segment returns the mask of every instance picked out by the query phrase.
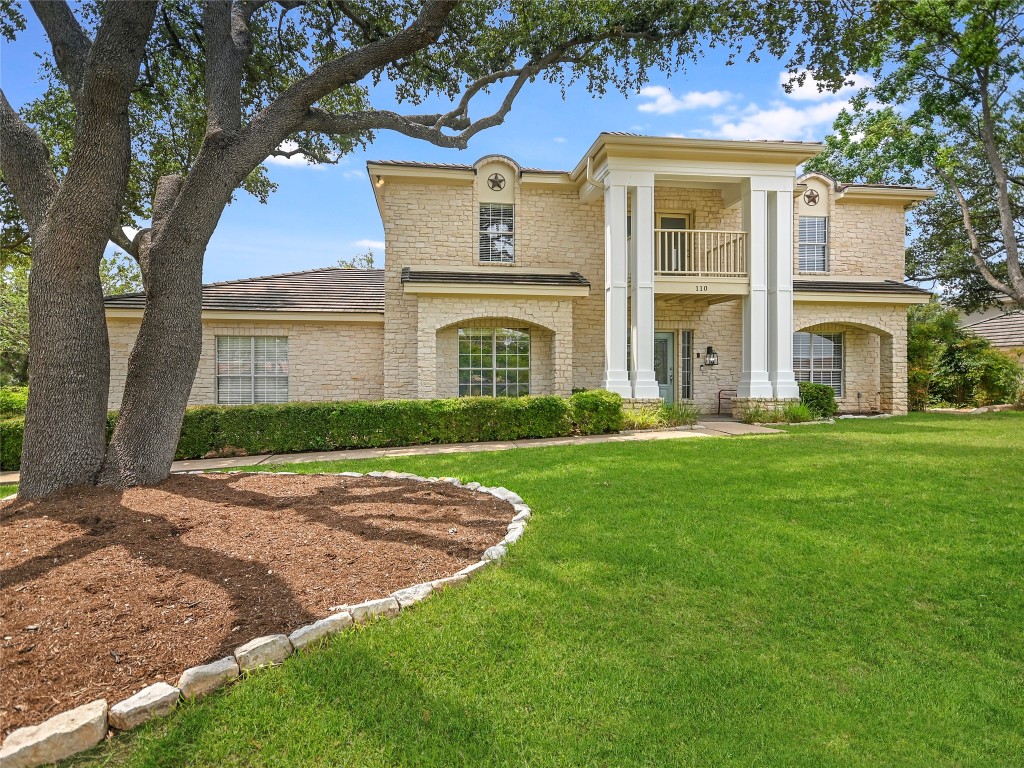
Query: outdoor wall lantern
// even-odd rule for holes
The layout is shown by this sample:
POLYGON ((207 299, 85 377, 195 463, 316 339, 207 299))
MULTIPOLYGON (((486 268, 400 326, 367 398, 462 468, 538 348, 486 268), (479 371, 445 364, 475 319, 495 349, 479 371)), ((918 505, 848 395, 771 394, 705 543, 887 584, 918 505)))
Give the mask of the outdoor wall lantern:
POLYGON ((716 366, 719 362, 718 355, 715 351, 712 346, 707 346, 705 358, 703 365, 708 366, 716 366))

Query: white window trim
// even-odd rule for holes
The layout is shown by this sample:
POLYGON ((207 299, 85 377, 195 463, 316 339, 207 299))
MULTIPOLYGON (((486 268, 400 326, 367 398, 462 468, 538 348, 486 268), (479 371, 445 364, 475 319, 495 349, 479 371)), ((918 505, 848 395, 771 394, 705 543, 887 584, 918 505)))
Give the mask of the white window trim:
MULTIPOLYGON (((491 393, 482 395, 463 394, 461 381, 457 381, 457 391, 459 397, 470 396, 483 396, 498 397, 497 390, 498 385, 497 376, 497 371, 527 371, 529 378, 525 392, 519 395, 531 395, 533 380, 532 370, 533 354, 532 337, 528 328, 516 328, 496 327, 480 328, 469 326, 457 328, 456 366, 458 379, 462 371, 488 370, 484 368, 471 366, 467 368, 461 365, 461 336, 463 331, 481 333, 490 331, 491 337, 491 393), (527 367, 498 367, 497 360, 497 335, 499 331, 510 331, 525 332, 527 340, 527 367)), ((517 387, 522 387, 517 381, 517 387)))
POLYGON ((214 351, 214 386, 215 404, 220 405, 241 405, 270 404, 290 402, 290 351, 288 351, 288 336, 266 336, 222 334, 215 336, 214 351), (247 403, 227 403, 221 401, 221 390, 220 381, 222 377, 244 378, 244 374, 220 374, 218 370, 219 340, 222 338, 248 338, 250 343, 249 360, 250 398, 247 403), (279 374, 273 376, 261 375, 256 374, 255 344, 256 338, 272 338, 284 340, 289 356, 289 372, 283 376, 279 374), (256 401, 256 379, 285 378, 286 395, 284 400, 271 402, 267 401, 256 401))
MULTIPOLYGON (((813 383, 823 383, 814 381, 814 373, 826 371, 839 372, 839 390, 836 394, 837 399, 845 398, 846 394, 845 384, 846 378, 846 340, 844 332, 822 332, 818 333, 807 331, 796 331, 794 335, 794 342, 796 334, 805 334, 810 336, 810 345, 809 368, 805 371, 796 369, 795 350, 793 364, 796 381, 807 381, 813 383), (839 337, 840 353, 840 367, 815 368, 814 361, 814 345, 813 340, 814 336, 829 337, 839 337), (799 378, 805 372, 809 378, 799 378)), ((832 387, 835 392, 834 386, 830 384, 825 385, 832 387)))
POLYGON ((503 202, 480 201, 476 213, 476 228, 477 236, 476 240, 477 258, 478 263, 485 265, 514 265, 516 261, 516 241, 517 229, 515 203, 503 202), (507 206, 511 212, 511 230, 508 234, 512 248, 512 253, 510 257, 502 259, 485 259, 483 253, 482 242, 484 235, 494 235, 481 226, 482 210, 484 206, 507 206))
POLYGON ((799 215, 798 222, 797 265, 799 274, 828 274, 830 271, 830 256, 831 222, 829 216, 821 216, 799 215), (800 237, 800 219, 822 219, 824 222, 824 241, 820 243, 816 242, 812 243, 804 243, 800 237), (804 245, 822 246, 823 269, 818 269, 806 268, 803 266, 801 248, 804 245))

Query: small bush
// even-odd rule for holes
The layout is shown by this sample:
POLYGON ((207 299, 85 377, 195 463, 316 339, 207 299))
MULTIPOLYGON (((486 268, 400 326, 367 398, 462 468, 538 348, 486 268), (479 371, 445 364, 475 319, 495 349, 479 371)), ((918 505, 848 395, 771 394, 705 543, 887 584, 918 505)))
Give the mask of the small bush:
POLYGON ((802 423, 815 420, 818 416, 812 411, 810 407, 802 403, 791 403, 786 405, 783 411, 784 421, 791 423, 802 423))
POLYGON ((692 426, 698 422, 700 415, 700 409, 696 406, 690 403, 672 403, 674 404, 664 406, 663 411, 667 426, 692 426))
POLYGON ((832 418, 839 411, 833 388, 826 385, 808 382, 798 382, 801 405, 806 406, 815 418, 832 418))
POLYGON ((0 418, 7 418, 24 415, 27 403, 28 393, 28 387, 10 386, 0 387, 0 418))
POLYGON ((643 430, 659 428, 665 426, 665 422, 662 407, 654 405, 641 405, 636 407, 626 408, 623 412, 623 421, 624 429, 631 430, 643 430))
POLYGON ((623 405, 621 396, 606 390, 596 389, 573 394, 569 401, 571 418, 576 431, 583 435, 601 434, 619 431, 623 429, 624 422, 623 405))
POLYGON ((20 458, 23 439, 24 418, 10 418, 0 421, 0 469, 11 471, 17 470, 20 466, 20 458))

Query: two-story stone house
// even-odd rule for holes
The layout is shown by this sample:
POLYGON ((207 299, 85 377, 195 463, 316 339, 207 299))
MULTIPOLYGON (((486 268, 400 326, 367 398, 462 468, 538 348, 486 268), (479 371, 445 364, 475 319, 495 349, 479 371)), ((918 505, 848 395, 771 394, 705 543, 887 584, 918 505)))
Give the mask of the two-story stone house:
MULTIPOLYGON (((843 411, 906 411, 906 309, 929 298, 927 293, 904 283, 905 208, 933 194, 928 189, 842 184, 816 173, 797 178, 796 168, 823 149, 814 143, 722 141, 601 134, 571 172, 528 169, 503 156, 486 156, 471 166, 388 161, 366 164, 385 230, 386 261, 384 270, 324 269, 204 286, 204 350, 192 394, 192 403, 451 397, 467 395, 570 394, 573 389, 605 387, 628 398, 694 402, 707 414, 748 401, 797 398, 797 380, 833 385, 843 411)), ((111 408, 119 404, 127 361, 143 306, 141 295, 107 299, 112 355, 111 408)))

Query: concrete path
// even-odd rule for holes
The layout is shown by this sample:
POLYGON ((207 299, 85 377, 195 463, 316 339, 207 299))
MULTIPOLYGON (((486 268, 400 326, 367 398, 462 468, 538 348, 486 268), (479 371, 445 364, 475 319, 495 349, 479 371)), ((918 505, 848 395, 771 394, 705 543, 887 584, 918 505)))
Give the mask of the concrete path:
MULTIPOLYGON (((261 455, 238 457, 176 461, 172 465, 172 472, 293 463, 354 460, 375 458, 498 451, 527 448, 605 443, 634 442, 706 437, 777 434, 780 430, 755 425, 724 421, 700 422, 694 427, 619 433, 610 435, 576 436, 497 442, 484 442, 371 449, 356 449, 335 451, 261 455)), ((2 472, 0 476, 0 483, 17 483, 19 476, 18 472, 2 472)))

